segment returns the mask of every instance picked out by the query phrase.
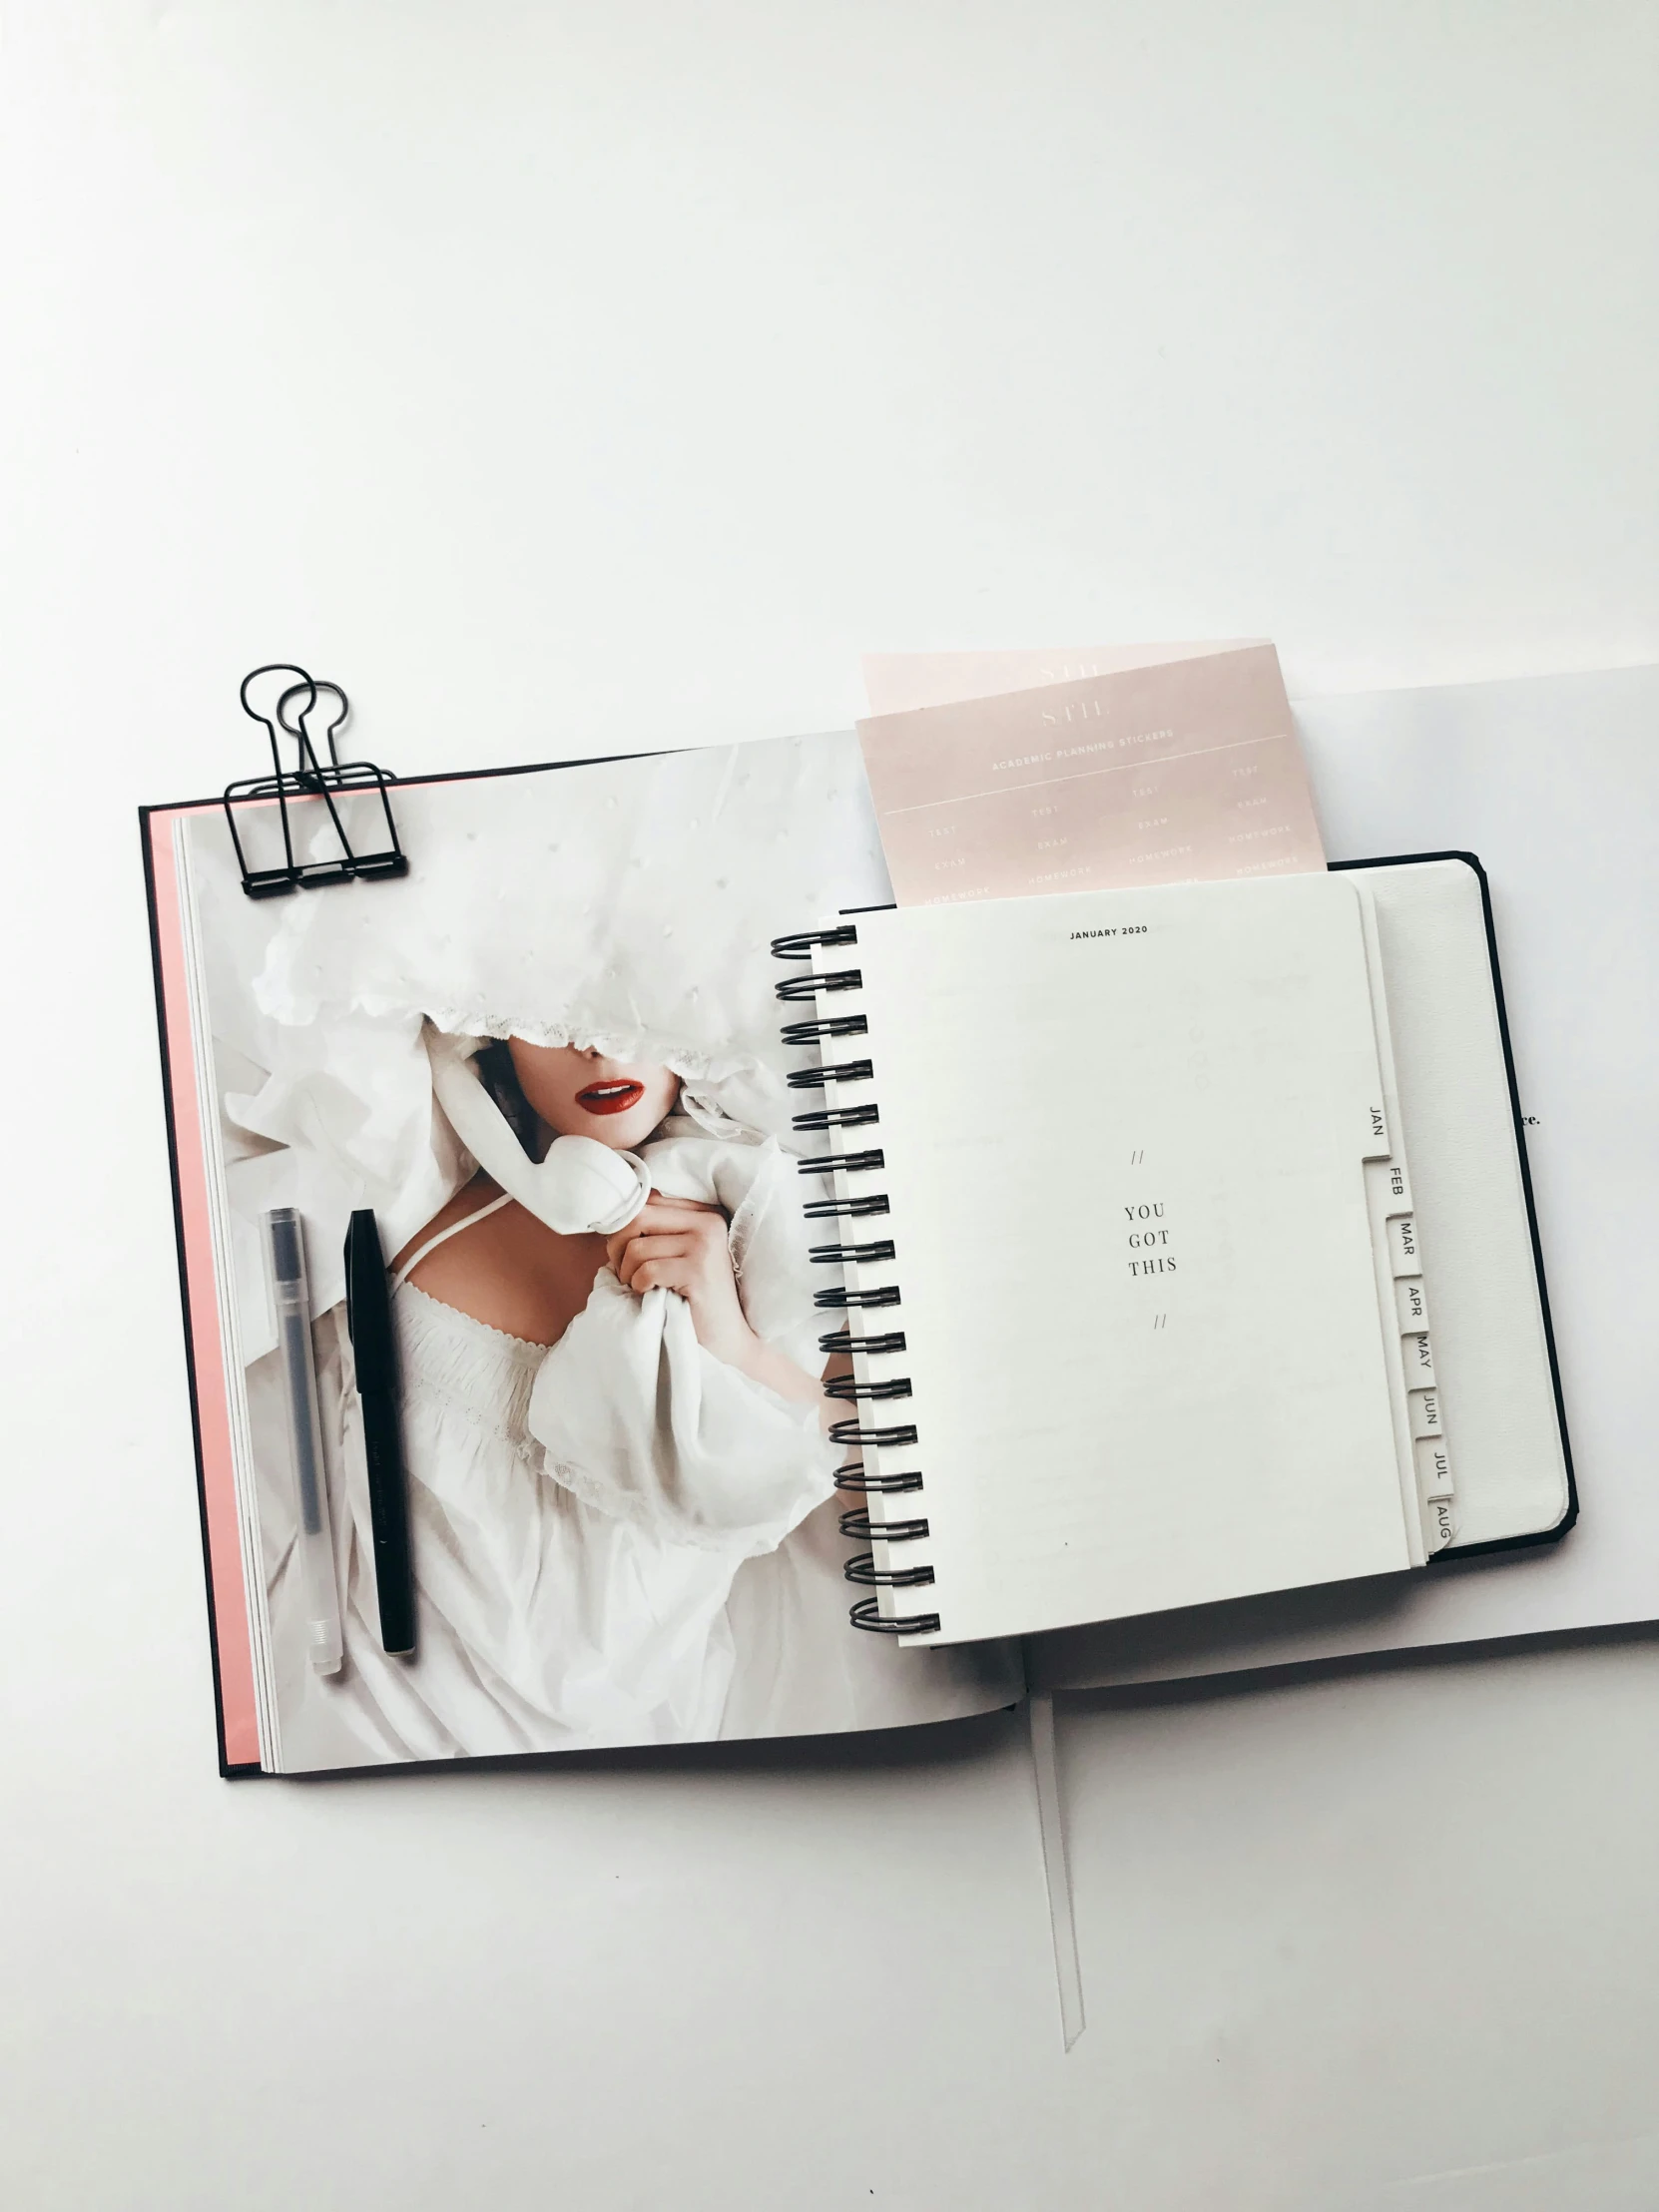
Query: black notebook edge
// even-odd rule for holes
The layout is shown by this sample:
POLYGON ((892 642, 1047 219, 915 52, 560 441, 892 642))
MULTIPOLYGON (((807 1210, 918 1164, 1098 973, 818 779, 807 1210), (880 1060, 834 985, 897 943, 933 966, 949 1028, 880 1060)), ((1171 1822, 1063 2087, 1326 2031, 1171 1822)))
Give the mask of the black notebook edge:
POLYGON ((1429 1559, 1427 1565, 1558 1543, 1578 1520, 1579 1500, 1554 1333, 1522 1113, 1508 1021, 1488 879, 1480 859, 1470 851, 1453 849, 1328 862, 1329 872, 1455 861, 1469 868, 1479 886, 1488 957, 1531 1251, 1567 1489, 1566 1505, 1559 1520, 1548 1529, 1464 1545, 1452 1543, 1429 1559))

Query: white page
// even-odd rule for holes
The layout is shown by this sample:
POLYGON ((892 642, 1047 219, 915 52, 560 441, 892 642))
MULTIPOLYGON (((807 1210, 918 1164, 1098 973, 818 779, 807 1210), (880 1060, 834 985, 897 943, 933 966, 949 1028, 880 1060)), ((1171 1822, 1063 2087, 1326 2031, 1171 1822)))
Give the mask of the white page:
POLYGON ((1064 1686, 1166 1678, 1395 1649, 1646 1620, 1659 1614, 1659 1486, 1653 1479, 1654 1436, 1659 1433, 1659 877, 1652 858, 1659 822, 1659 668, 1310 701, 1297 707, 1329 848, 1336 858, 1458 847, 1477 851, 1488 872, 1580 1505, 1578 1523, 1558 1545, 1438 1565, 1431 1571, 1111 1627, 1028 1649, 1033 1678, 1064 1686))
POLYGON ((860 917, 859 946, 905 1348, 880 1365, 912 1379, 911 1403, 864 1410, 913 1418, 922 1473, 931 1541, 893 1563, 930 1562, 942 1641, 972 1639, 1406 1566, 1422 1554, 1402 1504, 1363 1160, 1387 1150, 1359 895, 1344 877, 1302 876, 904 909, 860 917))

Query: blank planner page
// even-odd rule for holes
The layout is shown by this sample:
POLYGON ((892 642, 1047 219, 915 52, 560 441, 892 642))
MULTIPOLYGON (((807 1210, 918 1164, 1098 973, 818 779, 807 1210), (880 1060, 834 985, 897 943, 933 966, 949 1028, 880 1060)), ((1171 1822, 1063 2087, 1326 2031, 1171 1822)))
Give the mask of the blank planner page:
POLYGON ((857 917, 859 962, 881 1154, 892 1256, 855 1267, 855 1287, 897 1286, 899 1307, 868 1320, 901 1325, 901 1348, 855 1360, 859 1380, 908 1377, 908 1401, 863 1405, 866 1468, 921 1473, 922 1493, 891 1498, 888 1513, 925 1511, 925 1540, 876 1546, 876 1566, 933 1566, 931 1586, 881 1593, 888 1614, 937 1611, 939 1642, 1012 1635, 1420 1564, 1421 1536, 1406 1526, 1363 1162, 1389 1150, 1361 915, 1352 881, 1311 875, 914 907, 857 917))

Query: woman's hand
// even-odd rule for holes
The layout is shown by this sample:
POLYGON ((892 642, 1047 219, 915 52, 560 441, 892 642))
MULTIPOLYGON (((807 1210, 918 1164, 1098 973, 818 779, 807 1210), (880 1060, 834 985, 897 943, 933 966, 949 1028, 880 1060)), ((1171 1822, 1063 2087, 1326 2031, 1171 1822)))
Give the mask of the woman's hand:
POLYGON ((743 1313, 731 1257, 727 1216, 720 1208, 700 1202, 668 1199, 654 1191, 636 1220, 606 1241, 607 1261, 624 1286, 641 1297, 651 1289, 667 1289, 686 1299, 699 1343, 713 1356, 787 1399, 803 1404, 822 1401, 821 1383, 755 1334, 743 1313))
POLYGON ((743 1314, 731 1258, 727 1218, 721 1209, 698 1202, 666 1199, 654 1191, 640 1214, 626 1228, 606 1240, 607 1260, 623 1285, 640 1296, 652 1289, 672 1290, 687 1301, 698 1340, 711 1354, 732 1366, 746 1368, 757 1342, 743 1314))

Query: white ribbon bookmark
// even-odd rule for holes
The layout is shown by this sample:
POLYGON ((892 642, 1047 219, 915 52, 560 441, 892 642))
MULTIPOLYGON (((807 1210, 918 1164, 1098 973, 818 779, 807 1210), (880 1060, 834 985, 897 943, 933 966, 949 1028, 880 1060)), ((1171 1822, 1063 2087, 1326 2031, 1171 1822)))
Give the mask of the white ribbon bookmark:
POLYGON ((1065 2050, 1070 2051, 1086 2025, 1056 1755, 1053 1696, 1041 1692, 1029 1694, 1027 1705, 1042 1850, 1065 2050))

